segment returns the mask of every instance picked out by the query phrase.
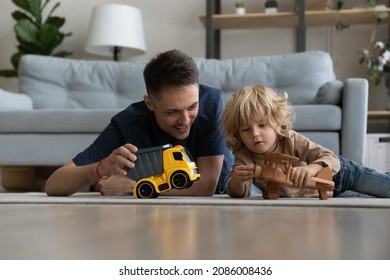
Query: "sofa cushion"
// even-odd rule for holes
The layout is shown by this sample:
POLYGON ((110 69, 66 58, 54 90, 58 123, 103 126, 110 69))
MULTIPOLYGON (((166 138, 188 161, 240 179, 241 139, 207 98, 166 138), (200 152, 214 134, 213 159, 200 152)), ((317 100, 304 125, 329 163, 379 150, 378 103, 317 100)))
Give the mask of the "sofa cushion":
POLYGON ((32 110, 33 107, 31 98, 23 94, 16 93, 10 92, 0 89, 0 110, 2 111, 7 110, 32 110))
POLYGON ((342 110, 340 106, 334 105, 317 105, 313 104, 311 105, 297 105, 293 106, 294 113, 295 119, 293 129, 300 131, 339 131, 342 126, 342 110))
POLYGON ((0 111, 0 133, 55 133, 92 133, 101 132, 109 123, 111 119, 118 111, 117 109, 98 109, 94 110, 86 109, 39 109, 20 112, 22 111, 0 111))
MULTIPOLYGON (((49 56, 29 55, 23 55, 19 67, 19 81, 20 91, 30 96, 36 109, 57 108, 89 108, 93 109, 112 108, 122 109, 131 103, 142 100, 146 92, 142 74, 147 61, 132 62, 94 61, 58 58, 49 56)), ((222 90, 224 104, 230 99, 231 94, 243 86, 250 85, 263 84, 278 90, 287 92, 291 103, 295 105, 313 103, 318 90, 324 83, 335 79, 332 60, 328 53, 321 51, 311 51, 307 52, 268 56, 260 56, 218 60, 202 58, 194 58, 199 70, 199 82, 222 90)))
POLYGON ((340 143, 340 134, 339 132, 327 131, 300 131, 301 135, 302 134, 308 138, 312 141, 321 145, 331 150, 337 154, 340 154, 341 150, 340 143))
POLYGON ((217 60, 216 59, 194 58, 200 73, 200 82, 210 86, 218 88, 222 90, 225 105, 230 98, 231 94, 243 86, 261 84, 265 85, 280 91, 287 91, 290 101, 294 105, 311 104, 316 97, 318 89, 325 83, 335 79, 332 59, 328 53, 321 51, 310 51, 308 52, 287 54, 283 55, 263 56, 217 60))
POLYGON ((342 81, 334 80, 325 83, 318 89, 317 94, 313 102, 313 104, 334 104, 336 105, 341 103, 341 96, 343 85, 342 81))
POLYGON ((142 100, 146 92, 143 77, 143 70, 146 62, 136 62, 92 61, 60 58, 48 56, 30 55, 24 55, 21 60, 19 67, 19 86, 21 91, 31 97, 35 109, 59 108, 88 108, 92 109, 115 108, 123 109, 131 103, 142 100))
MULTIPOLYGON (((33 132, 38 133, 81 133, 100 132, 107 126, 111 119, 120 110, 116 109, 99 109, 95 110, 85 109, 36 109, 38 110, 18 111, 0 111, 0 133, 18 132, 29 133, 33 132)), ((295 119, 294 124, 294 129, 300 131, 338 131, 341 127, 342 115, 341 108, 335 105, 293 105, 295 119)))

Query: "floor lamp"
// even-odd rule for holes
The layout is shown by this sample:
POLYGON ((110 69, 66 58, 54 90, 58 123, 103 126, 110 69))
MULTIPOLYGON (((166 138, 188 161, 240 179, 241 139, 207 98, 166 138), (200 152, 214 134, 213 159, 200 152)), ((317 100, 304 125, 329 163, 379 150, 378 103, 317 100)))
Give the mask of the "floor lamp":
POLYGON ((143 27, 141 12, 139 9, 131 6, 120 4, 104 4, 94 8, 92 14, 89 26, 89 30, 86 42, 85 50, 89 53, 105 56, 112 56, 114 61, 118 61, 120 57, 140 55, 146 53, 146 48, 143 27))

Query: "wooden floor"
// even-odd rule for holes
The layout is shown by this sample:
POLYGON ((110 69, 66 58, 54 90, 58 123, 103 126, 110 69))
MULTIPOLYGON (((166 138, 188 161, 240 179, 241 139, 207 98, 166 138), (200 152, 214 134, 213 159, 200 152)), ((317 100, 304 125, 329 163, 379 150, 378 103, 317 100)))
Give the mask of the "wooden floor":
POLYGON ((223 205, 148 205, 44 204, 0 204, 0 259, 185 259, 213 259, 345 259, 390 259, 390 209, 326 207, 282 207, 223 205))

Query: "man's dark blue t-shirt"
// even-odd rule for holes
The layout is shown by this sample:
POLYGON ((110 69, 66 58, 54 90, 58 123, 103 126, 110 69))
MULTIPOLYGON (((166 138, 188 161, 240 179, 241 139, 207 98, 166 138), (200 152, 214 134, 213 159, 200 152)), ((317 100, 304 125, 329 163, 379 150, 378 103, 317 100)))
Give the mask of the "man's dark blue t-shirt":
POLYGON ((139 149, 167 144, 177 145, 181 145, 187 148, 196 161, 196 157, 207 156, 224 155, 224 163, 217 188, 215 193, 221 193, 225 192, 225 186, 229 172, 233 163, 233 155, 227 147, 222 131, 220 120, 223 108, 223 104, 221 94, 219 90, 209 87, 203 85, 199 85, 199 107, 198 114, 191 127, 189 135, 186 139, 180 140, 167 136, 159 127, 156 122, 154 112, 150 111, 143 101, 132 104, 128 107, 114 116, 109 124, 93 143, 85 150, 77 155, 72 161, 78 166, 90 164, 98 161, 110 155, 113 150, 127 143, 133 144, 139 149))

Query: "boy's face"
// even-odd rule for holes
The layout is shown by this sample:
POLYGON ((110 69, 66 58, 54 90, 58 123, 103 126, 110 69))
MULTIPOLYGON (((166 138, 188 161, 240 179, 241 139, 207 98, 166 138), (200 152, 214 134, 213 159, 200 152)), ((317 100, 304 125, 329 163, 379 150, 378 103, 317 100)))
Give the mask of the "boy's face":
POLYGON ((158 97, 153 97, 145 96, 144 100, 150 111, 154 111, 158 126, 166 133, 170 136, 178 140, 182 140, 187 138, 189 134, 191 126, 197 116, 199 107, 199 90, 197 85, 189 85, 180 89, 173 87, 166 87, 158 97))
POLYGON ((239 127, 239 134, 245 146, 252 152, 259 154, 266 154, 273 153, 276 147, 277 143, 277 134, 275 130, 269 125, 267 119, 263 116, 257 116, 250 120, 247 125, 243 125, 239 127))

